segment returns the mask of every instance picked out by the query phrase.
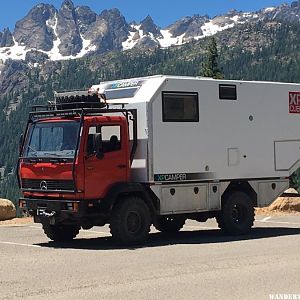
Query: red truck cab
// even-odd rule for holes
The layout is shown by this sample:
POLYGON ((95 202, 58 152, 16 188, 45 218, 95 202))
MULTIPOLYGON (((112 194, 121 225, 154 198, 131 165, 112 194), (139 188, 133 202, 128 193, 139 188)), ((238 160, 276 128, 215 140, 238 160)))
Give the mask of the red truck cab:
MULTIPOLYGON (((18 175, 20 187, 23 195, 19 202, 20 207, 33 215, 35 222, 42 223, 45 232, 50 239, 57 240, 73 239, 81 227, 88 229, 95 225, 103 225, 109 222, 113 207, 120 194, 126 194, 132 187, 130 180, 130 168, 137 145, 136 110, 92 108, 59 109, 55 107, 49 107, 44 111, 37 110, 31 113, 22 143, 18 165, 18 175), (129 129, 130 123, 132 127, 133 137, 129 138, 129 129)), ((133 224, 137 224, 137 216, 133 215, 133 224)))
POLYGON ((116 182, 128 182, 130 173, 129 142, 127 122, 125 116, 88 116, 84 118, 80 136, 77 154, 75 158, 76 144, 80 123, 78 118, 68 119, 57 118, 41 120, 36 122, 31 125, 28 132, 28 136, 23 153, 23 158, 20 163, 20 173, 22 188, 25 196, 34 197, 41 197, 50 196, 54 198, 66 198, 90 200, 103 198, 106 194, 108 189, 116 182), (99 141, 101 144, 101 158, 96 152, 96 148, 99 141))

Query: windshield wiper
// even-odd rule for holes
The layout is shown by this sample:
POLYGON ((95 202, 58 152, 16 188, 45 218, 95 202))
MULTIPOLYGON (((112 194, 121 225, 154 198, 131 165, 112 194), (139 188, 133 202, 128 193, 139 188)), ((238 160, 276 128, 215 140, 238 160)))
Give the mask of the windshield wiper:
POLYGON ((73 150, 71 150, 63 154, 66 155, 74 155, 75 153, 75 151, 73 150))
POLYGON ((61 157, 29 157, 25 159, 32 163, 40 163, 44 162, 55 163, 66 163, 72 161, 73 158, 61 157))
POLYGON ((43 155, 47 155, 56 157, 60 157, 62 156, 56 153, 54 153, 44 152, 43 155))

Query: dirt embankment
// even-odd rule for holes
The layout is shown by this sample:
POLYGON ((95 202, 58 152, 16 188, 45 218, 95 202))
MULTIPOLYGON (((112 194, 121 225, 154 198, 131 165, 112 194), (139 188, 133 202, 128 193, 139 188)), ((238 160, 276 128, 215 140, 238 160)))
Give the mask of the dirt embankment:
POLYGON ((300 197, 278 197, 270 206, 256 209, 256 214, 258 215, 271 214, 275 215, 294 214, 299 214, 300 216, 300 197))
POLYGON ((4 221, 0 221, 0 226, 3 225, 23 225, 33 223, 33 218, 29 217, 25 217, 23 218, 16 218, 9 220, 4 221))
MULTIPOLYGON (((256 210, 256 214, 263 214, 261 215, 270 214, 276 215, 291 214, 300 214, 300 194, 299 197, 295 196, 291 197, 287 196, 288 197, 280 197, 275 200, 270 206, 262 208, 257 208, 256 210)), ((288 196, 289 194, 293 194, 295 195, 299 193, 294 189, 289 189, 285 192, 288 196)))

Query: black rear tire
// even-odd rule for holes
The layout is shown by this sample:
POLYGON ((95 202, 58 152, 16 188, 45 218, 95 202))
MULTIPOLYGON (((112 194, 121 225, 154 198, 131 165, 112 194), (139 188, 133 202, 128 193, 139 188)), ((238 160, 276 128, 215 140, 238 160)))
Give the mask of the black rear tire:
POLYGON ((111 217, 110 226, 110 230, 114 241, 119 244, 130 245, 136 244, 140 244, 144 243, 147 239, 150 231, 151 220, 151 216, 150 211, 146 203, 140 198, 135 196, 131 196, 120 200, 115 206, 112 213, 111 217))
POLYGON ((180 231, 184 225, 186 220, 185 218, 177 217, 176 216, 172 217, 166 217, 162 216, 161 218, 160 216, 155 225, 156 229, 162 232, 170 233, 174 233, 180 231))
POLYGON ((219 228, 225 233, 231 235, 241 235, 249 233, 253 225, 254 219, 254 207, 252 199, 244 192, 237 191, 229 194, 223 199, 222 210, 216 218, 218 223, 219 228))
POLYGON ((48 223, 43 223, 42 225, 44 232, 47 236, 50 239, 54 241, 61 242, 66 241, 70 241, 74 239, 76 237, 80 230, 80 226, 74 225, 51 225, 48 223))

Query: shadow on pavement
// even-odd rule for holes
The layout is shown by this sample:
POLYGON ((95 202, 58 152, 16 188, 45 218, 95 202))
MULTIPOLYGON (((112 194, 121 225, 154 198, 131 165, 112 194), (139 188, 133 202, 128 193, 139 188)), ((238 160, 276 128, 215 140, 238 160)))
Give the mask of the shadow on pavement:
POLYGON ((111 237, 87 238, 78 238, 70 242, 52 242, 35 244, 44 247, 65 249, 63 248, 71 249, 98 250, 128 249, 133 250, 141 248, 159 247, 163 246, 183 244, 214 244, 218 243, 251 240, 255 240, 259 239, 300 234, 300 228, 291 228, 273 227, 271 228, 253 228, 249 235, 237 236, 227 236, 222 234, 220 230, 216 229, 209 230, 183 231, 173 234, 167 234, 158 232, 156 233, 151 233, 148 240, 144 245, 128 246, 119 246, 114 243, 111 237))

